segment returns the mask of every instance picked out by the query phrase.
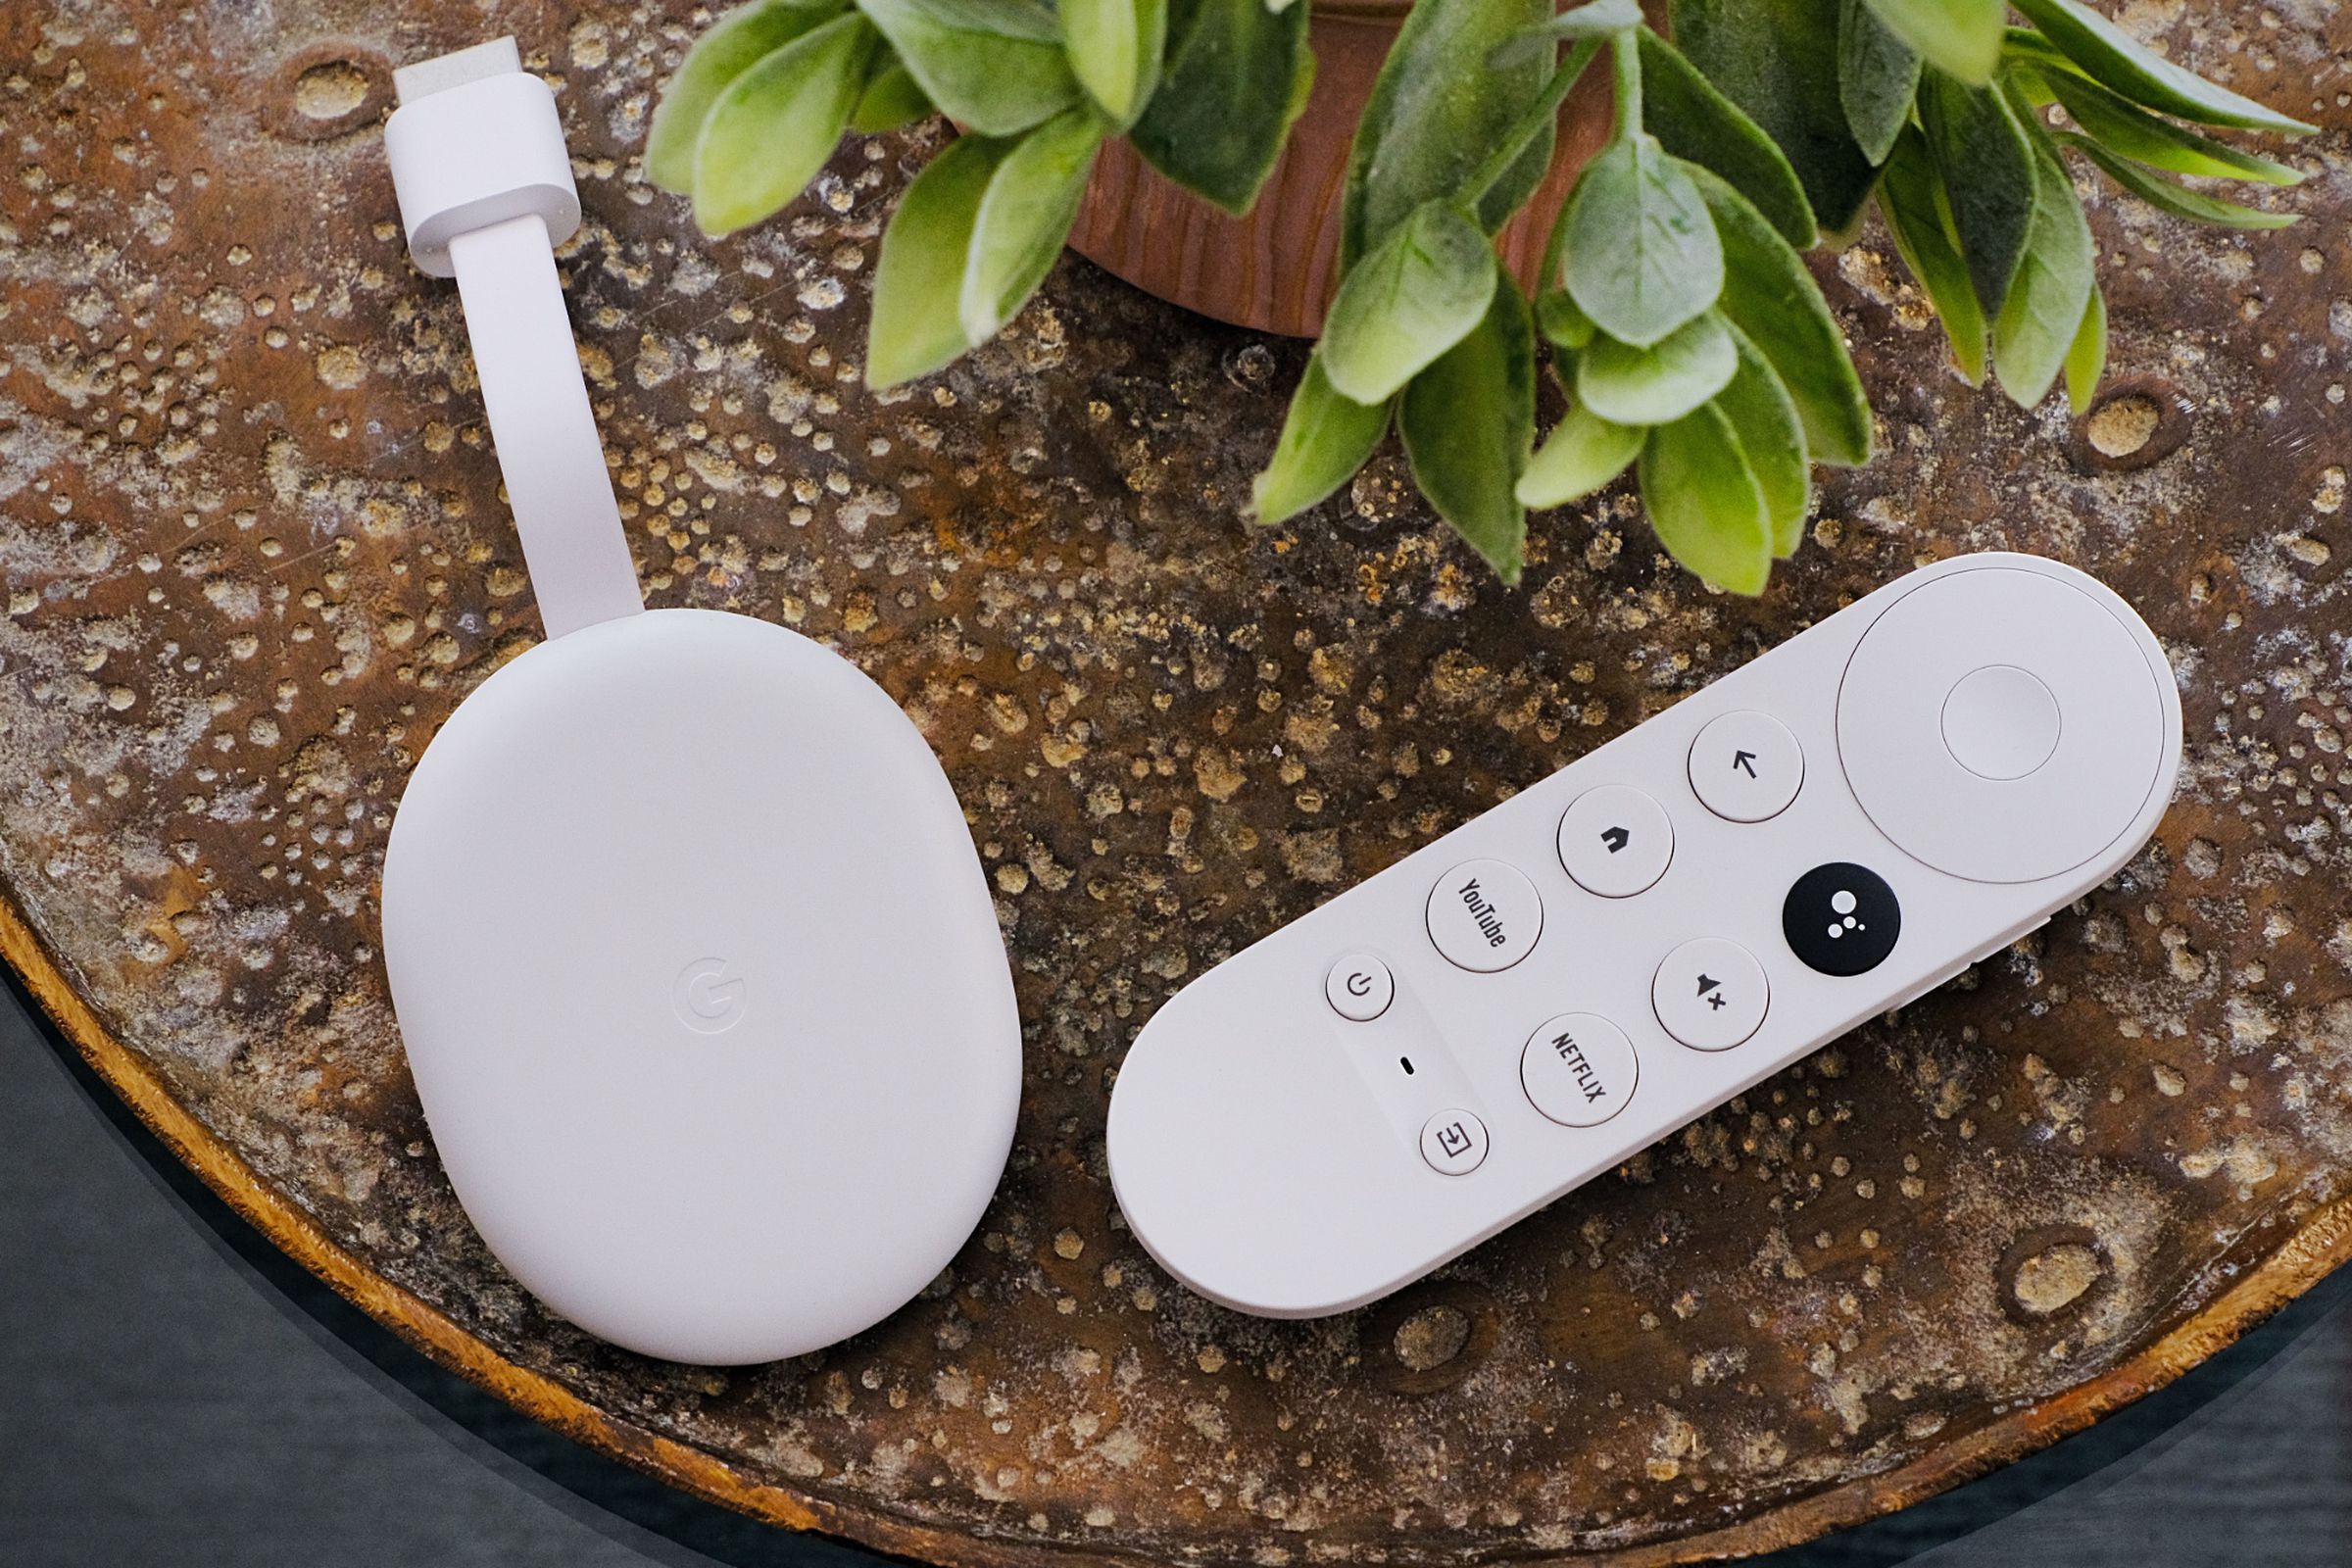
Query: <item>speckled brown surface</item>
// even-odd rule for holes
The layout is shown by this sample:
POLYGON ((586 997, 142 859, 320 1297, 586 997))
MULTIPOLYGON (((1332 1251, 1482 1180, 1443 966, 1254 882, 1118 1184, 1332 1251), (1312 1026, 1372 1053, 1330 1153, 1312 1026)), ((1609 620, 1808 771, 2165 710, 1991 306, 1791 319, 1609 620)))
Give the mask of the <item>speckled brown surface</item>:
MULTIPOLYGON (((631 166, 651 94, 693 24, 616 5, 135 9, 26 0, 0 11, 0 946, 122 1095, 275 1240, 430 1350, 564 1428, 737 1507, 942 1561, 997 1564, 1111 1553, 1167 1560, 1466 1562, 1593 1551, 1650 1560, 1765 1546, 1893 1505, 2037 1445, 2179 1371, 2352 1251, 2352 595, 2346 587, 2344 382, 2352 376, 2351 22, 2324 2, 2130 9, 2193 62, 2331 127, 2298 151, 2312 221, 2280 236, 2203 234, 2099 197, 2126 397, 2087 432, 1958 386, 1876 238, 1822 265, 1883 415, 1883 461, 1827 483, 1813 539, 1759 604, 1712 596, 1661 561, 1624 497, 1538 521, 1526 591, 1503 592, 1417 508, 1391 458, 1294 530, 1252 534, 1234 514, 1276 424, 1298 349, 1190 320, 1070 261, 1006 339, 908 394, 869 398, 856 368, 876 232, 926 133, 853 147, 787 219, 712 247, 631 166), (1027 1096, 1012 1164, 981 1231, 934 1292, 870 1335, 801 1362, 724 1373, 635 1361, 547 1320, 486 1257, 452 1201, 416 1108, 376 963, 375 875, 403 776, 456 702, 538 627, 479 421, 454 293, 407 266, 376 134, 390 63, 470 40, 512 26, 560 84, 590 220, 566 256, 575 317, 649 598, 776 617, 838 646, 901 698, 944 757, 991 870, 1027 1019, 1027 1096), (1260 1323, 1209 1307, 1161 1276, 1119 1226, 1102 1170, 1102 1110, 1125 1042, 1187 977, 1919 560, 1984 545, 2038 548, 2103 573, 2148 613, 2180 674, 2190 748, 2178 806, 2128 871, 2019 949, 1766 1085, 1389 1303, 1320 1324, 1260 1323)), ((693 802, 640 827, 698 854, 693 802)))

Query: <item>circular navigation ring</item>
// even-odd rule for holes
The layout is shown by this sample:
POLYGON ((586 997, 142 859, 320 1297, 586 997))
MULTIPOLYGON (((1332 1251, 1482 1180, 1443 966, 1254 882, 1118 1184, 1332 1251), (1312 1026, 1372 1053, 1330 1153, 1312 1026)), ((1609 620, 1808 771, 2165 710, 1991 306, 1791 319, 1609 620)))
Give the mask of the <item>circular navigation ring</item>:
POLYGON ((1903 851, 1936 869, 1974 881, 2008 884, 2039 880, 2073 870, 2110 847, 2140 811, 2163 770, 2167 712, 2150 653, 2117 615, 2069 582, 2025 567, 1989 566, 1943 575, 1897 600, 1870 626, 1850 658, 1839 691, 1837 724, 1840 761, 1857 800, 1874 824, 1903 851))

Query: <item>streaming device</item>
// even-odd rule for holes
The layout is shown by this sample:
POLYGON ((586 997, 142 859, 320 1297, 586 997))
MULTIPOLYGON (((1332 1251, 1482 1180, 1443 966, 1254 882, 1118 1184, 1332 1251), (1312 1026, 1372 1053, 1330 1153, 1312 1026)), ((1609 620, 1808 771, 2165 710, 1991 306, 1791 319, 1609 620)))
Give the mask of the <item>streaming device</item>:
POLYGON ((1979 554, 1943 561, 1883 587, 1206 972, 1157 1010, 1121 1064, 1108 1113, 1107 1163, 1126 1224, 1164 1268, 1204 1297, 1250 1313, 1304 1318, 1358 1306, 1414 1280, 1873 1016, 1909 1001, 2013 942, 2119 869, 2148 840, 2171 798, 2182 745, 2179 694, 2163 649, 2126 603, 2082 571, 2030 555, 1979 554))
POLYGON ((710 1364, 753 1364, 812 1350, 873 1325, 931 1284, 978 1223, 1008 1154, 1020 1085, 1020 1022, 996 915, 963 814, 934 755, 895 701, 848 662, 794 631, 737 613, 644 609, 573 347, 552 251, 580 218, 554 98, 504 40, 401 70, 386 143, 414 258, 426 273, 457 278, 489 423, 549 639, 498 668, 443 722, 413 771, 389 837, 381 895, 385 963, 408 1060, 438 1153, 468 1218, 507 1269, 551 1308, 592 1334, 647 1355, 710 1364))

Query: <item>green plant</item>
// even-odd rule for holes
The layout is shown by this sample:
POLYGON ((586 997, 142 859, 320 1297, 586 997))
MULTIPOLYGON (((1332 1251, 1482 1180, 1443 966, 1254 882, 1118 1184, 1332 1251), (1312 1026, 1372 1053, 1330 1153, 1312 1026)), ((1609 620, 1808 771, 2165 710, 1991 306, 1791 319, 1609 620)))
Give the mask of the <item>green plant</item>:
MULTIPOLYGON (((1637 0, 1417 0, 1358 122, 1344 198, 1340 287, 1250 506, 1262 523, 1293 517, 1346 484, 1392 429, 1433 508, 1509 582, 1521 573, 1527 512, 1588 497, 1632 466, 1651 524, 1675 559, 1722 588, 1755 594, 1802 537, 1814 463, 1859 466, 1872 452, 1872 414, 1838 326, 1799 253, 1858 228, 1872 203, 1944 328, 1959 371, 2033 408, 2062 375, 2079 413, 2103 373, 2107 323, 2090 232, 2064 159, 2071 153, 2134 196, 2186 220, 2257 229, 2295 220, 2180 183, 2178 175, 2293 185, 2298 173, 2195 127, 2305 134, 2314 128, 2180 70, 2076 0, 1674 0, 1672 44, 1648 28, 1637 0), (1559 211, 1533 299, 1497 262, 1492 238, 1544 182, 1560 102, 1604 58, 1615 90, 1613 132, 1559 211), (1537 444, 1538 377, 1547 360, 1567 399, 1563 418, 1537 444)), ((1041 282, 1067 236, 1102 142, 1118 134, 1170 179, 1237 214, 1253 203, 1312 81, 1300 0, 755 0, 724 16, 691 50, 654 119, 645 163, 656 183, 693 196, 698 222, 718 234, 772 214, 816 175, 845 130, 875 131, 941 110, 965 129, 913 179, 889 224, 876 270, 866 378, 879 388, 934 371, 999 331, 1041 282)))

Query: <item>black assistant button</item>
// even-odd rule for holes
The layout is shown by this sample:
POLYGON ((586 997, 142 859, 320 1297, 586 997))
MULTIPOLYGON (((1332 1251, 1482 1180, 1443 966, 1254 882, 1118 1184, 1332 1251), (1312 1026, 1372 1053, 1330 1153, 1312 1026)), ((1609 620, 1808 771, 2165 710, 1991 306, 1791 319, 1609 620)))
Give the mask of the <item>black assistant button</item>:
POLYGON ((1893 950, 1901 929, 1901 910, 1895 895, 1886 880, 1864 866, 1847 862, 1831 862, 1808 871, 1793 884, 1786 898, 1783 912, 1784 936, 1796 956, 1815 971, 1837 976, 1857 976, 1876 967, 1893 950))

